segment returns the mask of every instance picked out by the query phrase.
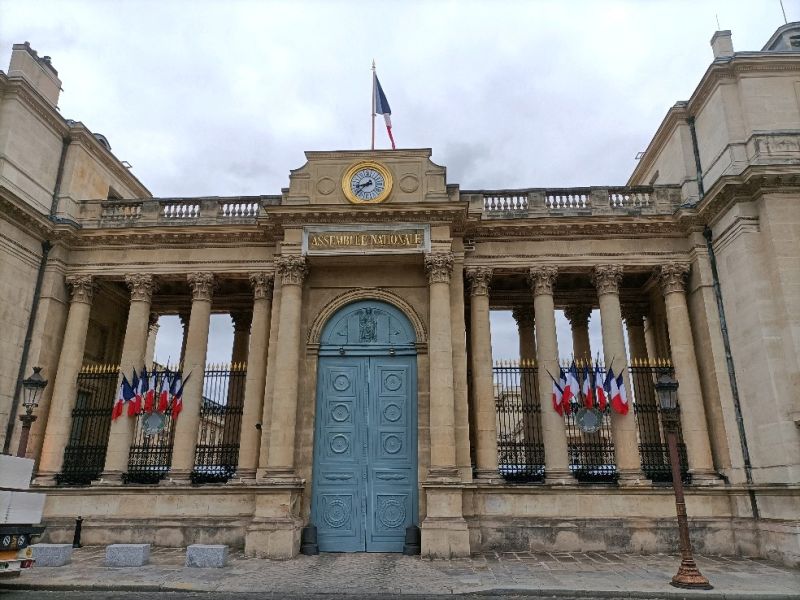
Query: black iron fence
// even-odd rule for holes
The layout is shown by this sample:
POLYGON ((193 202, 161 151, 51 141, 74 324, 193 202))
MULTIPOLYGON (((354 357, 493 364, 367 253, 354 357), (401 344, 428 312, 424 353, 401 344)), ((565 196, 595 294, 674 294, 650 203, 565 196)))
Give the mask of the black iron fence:
MULTIPOLYGON (((538 387, 538 369, 531 363, 511 361, 500 361, 493 367, 498 436, 498 469, 505 480, 511 482, 536 482, 544 479, 544 450, 541 431, 541 412, 538 387)), ((671 482, 671 475, 667 444, 655 388, 657 374, 672 367, 667 360, 637 361, 629 368, 632 389, 626 392, 633 407, 638 431, 640 457, 643 471, 648 478, 656 482, 671 482)), ((585 431, 579 426, 577 409, 581 404, 576 401, 570 414, 564 416, 568 447, 570 470, 578 481, 599 483, 616 481, 618 475, 616 465, 609 407, 600 416, 599 428, 592 432, 585 431)), ((685 445, 679 429, 678 436, 682 472, 686 481, 688 477, 685 445)), ((598 370, 598 376, 604 379, 606 372, 602 368, 598 370)))
POLYGON ((224 482, 234 476, 238 464, 239 442, 246 373, 246 363, 235 363, 229 366, 211 365, 204 373, 203 397, 200 413, 200 424, 195 456, 195 464, 191 477, 192 483, 205 483, 224 482))
POLYGON ((497 417, 498 441, 498 470, 505 480, 515 482, 528 482, 541 481, 544 476, 544 448, 541 429, 541 412, 538 391, 537 370, 532 362, 523 361, 519 363, 508 361, 500 361, 493 367, 495 402, 497 417))
POLYGON ((65 448, 62 470, 55 478, 59 485, 88 485, 100 476, 104 467, 113 405, 116 399, 119 370, 118 365, 95 365, 83 366, 77 378, 77 394, 75 406, 72 412, 72 420, 69 438, 65 448))
MULTIPOLYGON (((123 478, 124 483, 155 484, 164 478, 170 469, 174 439, 174 421, 172 417, 172 402, 163 413, 156 410, 152 412, 143 411, 135 416, 134 435, 128 458, 128 469, 123 478)), ((180 370, 171 368, 155 366, 155 390, 161 390, 174 377, 180 377, 180 370)))

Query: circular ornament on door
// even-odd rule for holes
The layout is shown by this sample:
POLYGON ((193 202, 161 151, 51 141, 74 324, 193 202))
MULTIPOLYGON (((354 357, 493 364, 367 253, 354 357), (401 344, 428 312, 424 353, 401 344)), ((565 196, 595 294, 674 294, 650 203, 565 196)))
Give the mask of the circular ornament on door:
POLYGON ((401 526, 405 522, 406 512, 404 504, 399 500, 390 498, 382 500, 378 513, 378 517, 382 524, 388 528, 396 528, 401 526))
POLYGON ((350 378, 342 374, 338 374, 333 380, 332 385, 335 390, 341 392, 346 391, 350 386, 350 378))
POLYGON ((339 422, 343 422, 348 420, 350 416, 350 411, 349 407, 345 404, 336 404, 331 411, 331 417, 334 421, 339 422))
POLYGON ((345 452, 349 449, 349 442, 346 436, 341 434, 337 434, 331 438, 329 444, 332 451, 337 454, 341 454, 345 452))
POLYGON ((390 374, 385 378, 384 382, 384 386, 387 390, 392 391, 396 391, 401 388, 402 383, 402 379, 395 374, 390 374))
POLYGON ((323 518, 327 525, 333 528, 341 528, 349 521, 349 508, 345 502, 341 499, 336 498, 329 501, 327 504, 323 518))
POLYGON ((401 450, 402 446, 402 441, 398 435, 390 434, 384 438, 383 443, 383 449, 389 454, 396 454, 401 450))
POLYGON ((383 413, 386 420, 391 422, 395 422, 400 419, 402 415, 402 411, 401 407, 396 404, 392 403, 387 405, 384 409, 383 413))

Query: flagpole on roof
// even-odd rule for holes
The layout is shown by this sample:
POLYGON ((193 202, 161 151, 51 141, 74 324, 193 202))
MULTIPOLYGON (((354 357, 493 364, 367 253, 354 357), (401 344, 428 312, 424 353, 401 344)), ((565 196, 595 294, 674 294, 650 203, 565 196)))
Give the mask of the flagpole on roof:
POLYGON ((376 76, 376 67, 374 59, 373 59, 371 68, 372 72, 372 83, 371 106, 371 150, 375 150, 375 118, 376 114, 375 109, 375 104, 376 90, 375 86, 376 76))

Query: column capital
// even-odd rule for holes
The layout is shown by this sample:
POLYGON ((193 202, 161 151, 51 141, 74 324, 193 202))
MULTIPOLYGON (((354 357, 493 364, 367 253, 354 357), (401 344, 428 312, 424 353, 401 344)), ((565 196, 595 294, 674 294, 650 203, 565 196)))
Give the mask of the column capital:
POLYGON ((93 297, 94 287, 93 277, 90 275, 70 275, 65 278, 66 284, 70 290, 71 296, 70 301, 91 304, 93 297))
POLYGON ((268 299, 272 294, 274 282, 274 274, 269 272, 257 272, 249 274, 249 280, 254 291, 254 299, 268 299))
POLYGON ((253 315, 251 311, 235 311, 230 313, 231 318, 233 323, 234 331, 237 332, 249 333, 251 328, 252 320, 253 315))
POLYGON ((308 264, 306 258, 302 256, 290 255, 284 255, 276 258, 276 265, 277 271, 281 277, 281 281, 282 285, 302 285, 309 271, 308 264))
POLYGON ((529 328, 533 328, 535 325, 535 317, 532 305, 517 305, 512 308, 512 315, 517 324, 518 329, 529 328))
POLYGON ((424 259, 425 269, 428 275, 429 284, 440 283, 449 283, 452 271, 454 258, 452 252, 431 252, 426 254, 424 259))
POLYGON ((178 315, 181 324, 184 328, 188 327, 190 317, 190 313, 186 312, 180 312, 178 315))
POLYGON ((657 272, 664 297, 669 294, 678 292, 685 293, 686 287, 686 282, 690 269, 689 264, 683 263, 672 262, 660 266, 657 272))
POLYGON ((621 281, 623 273, 623 267, 620 265, 596 265, 593 270, 592 275, 592 281, 596 288, 598 295, 609 294, 619 294, 619 285, 621 281))
POLYGON ((565 316, 572 326, 587 326, 593 309, 592 305, 584 304, 575 304, 565 307, 564 312, 565 316))
POLYGON ((624 304, 621 308, 623 319, 625 320, 628 327, 643 327, 643 319, 647 316, 648 310, 646 305, 642 304, 624 304))
POLYGON ((124 280, 131 293, 130 302, 138 301, 145 302, 150 302, 153 294, 157 287, 152 275, 140 273, 125 274, 124 280))
POLYGON ((200 272, 198 273, 191 273, 187 275, 187 280, 192 289, 192 295, 193 301, 204 301, 211 302, 215 282, 213 273, 207 272, 200 272))
POLYGON ((148 322, 148 326, 150 329, 154 328, 158 329, 159 325, 158 326, 159 317, 158 313, 152 312, 150 312, 148 322))
POLYGON ((470 283, 470 292, 472 296, 488 296, 493 270, 491 267, 469 267, 466 271, 466 276, 470 283))
POLYGON ((558 268, 554 266, 539 266, 530 268, 527 277, 532 290, 535 296, 542 295, 552 295, 554 286, 558 273, 558 268))

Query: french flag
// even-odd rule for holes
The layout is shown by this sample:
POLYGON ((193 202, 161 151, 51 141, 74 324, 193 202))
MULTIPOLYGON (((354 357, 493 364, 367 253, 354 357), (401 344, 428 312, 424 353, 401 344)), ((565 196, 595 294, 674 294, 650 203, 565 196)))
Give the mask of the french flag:
POLYGON ((396 150, 395 143, 392 132, 391 115, 391 110, 388 101, 379 81, 376 73, 373 72, 374 80, 374 86, 373 113, 383 115, 384 117, 388 135, 391 142, 392 149, 396 150))
POLYGON ((172 402, 172 418, 174 422, 182 410, 183 406, 182 396, 183 390, 186 381, 189 377, 188 375, 186 379, 182 380, 180 374, 175 374, 170 385, 170 393, 173 397, 172 402))
POLYGON ((143 371, 143 379, 146 383, 144 402, 144 410, 148 413, 152 413, 154 408, 155 400, 156 376, 155 368, 147 377, 146 367, 143 371))
POLYGON ((562 404, 563 394, 563 390, 561 386, 553 379, 552 392, 552 400, 553 406, 556 411, 559 415, 563 416, 563 408, 562 404))
POLYGON ((622 372, 620 372, 618 376, 612 381, 612 389, 611 406, 616 412, 622 415, 626 415, 629 411, 629 405, 622 372))
POLYGON ((128 405, 128 416, 133 417, 141 412, 142 402, 142 383, 135 369, 134 368, 131 386, 134 396, 133 400, 128 405))
POLYGON ((135 393, 132 388, 125 375, 123 373, 123 379, 120 386, 120 395, 112 411, 112 420, 115 420, 123 414, 123 406, 125 402, 130 402, 135 397, 135 393))
POLYGON ((160 381, 161 384, 157 408, 157 412, 163 413, 167 410, 168 404, 168 399, 170 388, 169 380, 170 378, 170 372, 165 371, 161 374, 160 381))
POLYGON ((583 374, 582 392, 584 399, 584 406, 587 408, 592 408, 594 404, 593 391, 593 386, 591 382, 591 371, 588 365, 584 367, 583 374))
POLYGON ((596 400, 600 411, 605 411, 607 403, 606 390, 607 389, 604 383, 602 373, 599 364, 595 366, 594 379, 594 387, 596 400))

